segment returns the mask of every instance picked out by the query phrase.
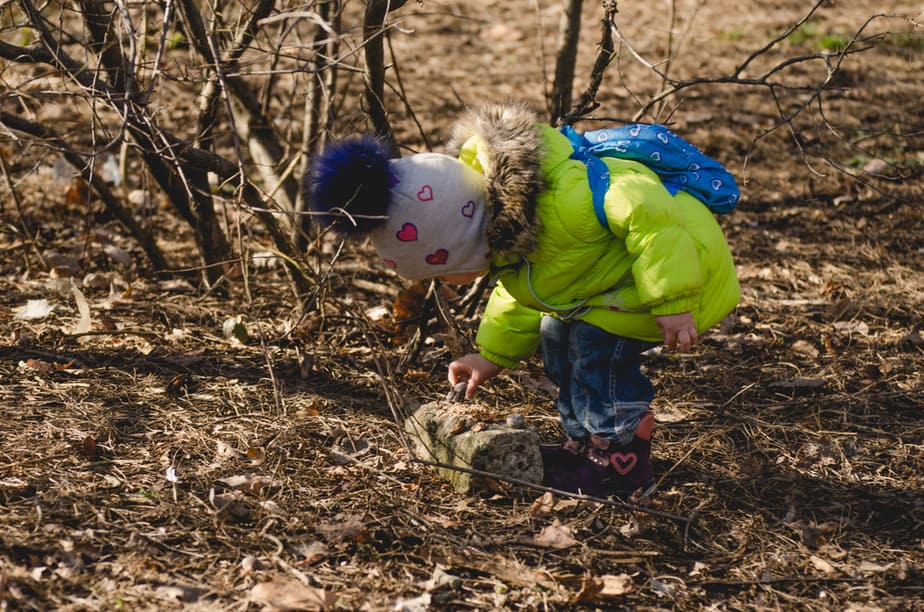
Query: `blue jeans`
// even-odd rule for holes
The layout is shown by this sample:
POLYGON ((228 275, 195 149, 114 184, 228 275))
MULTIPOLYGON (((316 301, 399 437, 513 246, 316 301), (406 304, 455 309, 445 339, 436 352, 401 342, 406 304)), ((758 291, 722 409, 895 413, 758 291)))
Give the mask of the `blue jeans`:
POLYGON ((654 396, 654 389, 649 379, 640 370, 640 354, 656 345, 655 343, 617 336, 582 321, 563 321, 554 317, 544 316, 541 323, 542 352, 546 374, 560 388, 557 405, 565 431, 571 439, 584 440, 591 434, 625 445, 632 441, 642 415, 647 411, 654 396))

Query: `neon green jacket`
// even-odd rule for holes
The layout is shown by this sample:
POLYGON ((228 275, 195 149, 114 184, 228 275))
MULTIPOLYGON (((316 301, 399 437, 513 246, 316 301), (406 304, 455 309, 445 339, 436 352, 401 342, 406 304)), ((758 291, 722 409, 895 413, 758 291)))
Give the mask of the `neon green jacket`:
POLYGON ((483 357, 509 369, 535 352, 539 342, 539 322, 543 313, 566 319, 579 319, 617 335, 657 342, 664 339, 654 317, 691 311, 700 333, 713 326, 733 310, 741 295, 731 251, 711 210, 685 191, 672 197, 651 170, 636 162, 605 157, 610 173, 610 186, 604 201, 609 230, 597 221, 584 163, 569 159, 573 147, 555 128, 538 123, 531 111, 516 105, 495 105, 473 111, 455 126, 452 145, 461 159, 485 175, 491 218, 487 232, 492 254, 492 274, 498 282, 488 302, 476 339, 483 357))

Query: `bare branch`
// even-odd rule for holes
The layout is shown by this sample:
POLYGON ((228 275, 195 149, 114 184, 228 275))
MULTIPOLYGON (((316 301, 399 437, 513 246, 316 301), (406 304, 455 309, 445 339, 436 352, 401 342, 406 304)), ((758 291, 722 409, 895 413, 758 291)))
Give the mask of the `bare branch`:
POLYGON ((559 42, 553 84, 550 101, 550 119, 553 124, 559 122, 565 111, 572 104, 572 92, 576 60, 581 27, 582 0, 564 0, 559 32, 559 42))
POLYGON ((385 21, 388 13, 404 5, 405 0, 368 0, 364 18, 364 34, 365 42, 364 49, 366 66, 365 79, 365 95, 366 109, 376 133, 390 145, 394 155, 398 156, 398 145, 388 121, 384 100, 385 70, 383 41, 385 21))
POLYGON ((775 38, 770 40, 767 44, 753 52, 734 70, 733 75, 738 76, 748 67, 752 61, 766 53, 775 46, 788 38, 794 32, 811 18, 827 0, 817 0, 810 10, 801 18, 795 22, 782 33, 775 38))
MULTIPOLYGON (((305 106, 298 175, 303 177, 307 171, 310 157, 326 143, 326 138, 333 116, 331 109, 332 101, 336 94, 338 79, 338 71, 332 59, 338 56, 340 45, 339 31, 341 26, 340 0, 319 0, 319 18, 324 24, 318 24, 314 38, 314 45, 322 50, 314 54, 311 65, 312 69, 308 74, 309 80, 305 106)), ((310 216, 304 215, 299 220, 297 226, 300 231, 296 237, 298 246, 302 248, 306 247, 310 228, 310 216)), ((300 190, 297 195, 296 204, 296 212, 303 212, 308 209, 308 204, 304 199, 304 192, 300 190)))
POLYGON ((601 37, 588 85, 586 89, 572 109, 561 119, 560 124, 571 124, 584 115, 592 111, 597 106, 596 97, 605 72, 615 55, 613 34, 615 27, 615 17, 618 11, 616 0, 604 0, 603 4, 605 13, 601 23, 601 37))
POLYGON ((80 174, 95 191, 105 206, 129 231, 139 243, 155 270, 165 270, 168 264, 150 232, 140 225, 112 192, 106 183, 77 152, 72 149, 48 127, 29 121, 6 112, 0 111, 0 123, 13 130, 41 138, 45 144, 61 152, 65 158, 80 174))

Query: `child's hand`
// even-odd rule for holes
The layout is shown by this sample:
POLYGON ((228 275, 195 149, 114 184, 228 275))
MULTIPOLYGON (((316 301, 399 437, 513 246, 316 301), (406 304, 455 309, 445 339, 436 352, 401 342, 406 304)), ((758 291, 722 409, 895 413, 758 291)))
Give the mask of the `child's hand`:
POLYGON ((691 312, 660 316, 656 317, 657 323, 661 327, 667 347, 672 350, 678 347, 684 352, 689 351, 697 342, 698 334, 691 312))
POLYGON ((468 385, 466 389, 466 399, 471 399, 479 385, 485 381, 497 375, 503 370, 502 366, 497 365, 478 354, 469 354, 450 363, 448 367, 448 380, 454 386, 460 382, 467 381, 468 385))

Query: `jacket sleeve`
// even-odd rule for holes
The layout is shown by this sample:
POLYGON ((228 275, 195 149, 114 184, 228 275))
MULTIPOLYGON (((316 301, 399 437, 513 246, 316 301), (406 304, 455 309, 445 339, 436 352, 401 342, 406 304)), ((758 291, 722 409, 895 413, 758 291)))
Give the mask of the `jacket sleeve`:
POLYGON ((539 343, 541 313, 518 303, 499 282, 490 296, 476 336, 476 343, 479 347, 481 356, 496 364, 509 369, 516 368, 519 362, 528 358, 534 353, 539 343))
POLYGON ((606 195, 605 206, 611 230, 624 239, 626 248, 632 259, 632 273, 641 302, 650 308, 653 316, 692 312, 699 302, 705 279, 700 263, 700 256, 695 240, 685 227, 682 211, 655 175, 639 170, 635 171, 623 169, 614 179, 606 195))

